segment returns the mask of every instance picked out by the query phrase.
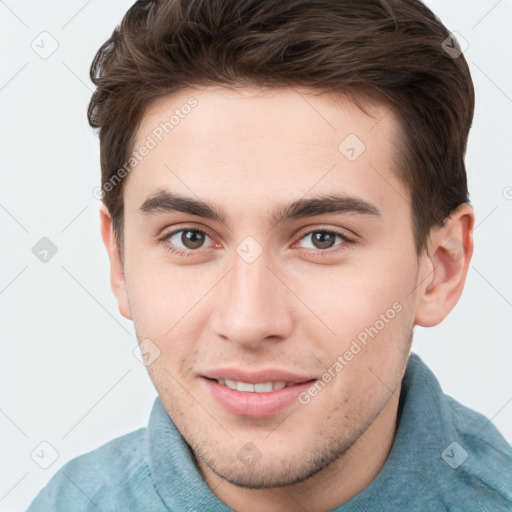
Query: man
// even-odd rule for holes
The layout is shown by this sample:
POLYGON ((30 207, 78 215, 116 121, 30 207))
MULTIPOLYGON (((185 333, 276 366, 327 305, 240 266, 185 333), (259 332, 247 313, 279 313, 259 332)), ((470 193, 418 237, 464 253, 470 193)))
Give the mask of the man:
POLYGON ((487 419, 443 394, 435 377, 418 357, 410 354, 414 325, 437 326, 459 301, 473 249, 474 214, 468 202, 464 156, 474 108, 474 92, 466 61, 443 24, 420 1, 276 0, 137 1, 96 56, 90 74, 97 88, 88 109, 90 125, 99 128, 102 176, 101 231, 111 262, 111 284, 122 315, 132 320, 151 378, 158 393, 148 426, 67 463, 36 499, 29 510, 268 511, 510 511, 512 507, 512 453, 509 445, 487 419))

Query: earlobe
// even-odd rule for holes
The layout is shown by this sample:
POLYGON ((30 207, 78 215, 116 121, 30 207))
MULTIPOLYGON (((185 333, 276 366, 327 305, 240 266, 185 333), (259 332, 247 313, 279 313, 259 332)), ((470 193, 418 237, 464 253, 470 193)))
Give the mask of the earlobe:
POLYGON ((123 264, 120 257, 114 233, 110 215, 106 206, 102 204, 99 211, 100 215, 101 235, 109 257, 110 263, 110 280, 112 290, 117 300, 120 313, 127 319, 132 320, 131 310, 127 290, 123 264))
POLYGON ((474 214, 472 208, 465 202, 454 210, 442 227, 432 231, 426 253, 422 258, 421 266, 423 271, 418 284, 419 293, 415 324, 426 327, 438 325, 454 307, 458 301, 463 289, 473 250, 473 238, 474 214))

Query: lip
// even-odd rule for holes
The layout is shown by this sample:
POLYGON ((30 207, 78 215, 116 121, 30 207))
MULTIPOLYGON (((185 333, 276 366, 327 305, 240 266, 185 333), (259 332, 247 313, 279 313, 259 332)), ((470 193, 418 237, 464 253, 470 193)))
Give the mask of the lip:
MULTIPOLYGON (((238 416, 253 418, 261 418, 274 415, 286 409, 296 402, 299 394, 309 388, 317 379, 311 379, 306 381, 298 382, 291 386, 265 393, 251 392, 243 392, 231 389, 226 386, 220 384, 211 378, 201 377, 201 380, 215 401, 229 413, 238 416)), ((265 375, 257 376, 253 375, 252 380, 248 380, 247 374, 242 378, 233 378, 227 377, 228 379, 254 383, 258 383, 282 380, 290 383, 293 380, 282 378, 283 373, 279 372, 280 378, 270 378, 265 375)))

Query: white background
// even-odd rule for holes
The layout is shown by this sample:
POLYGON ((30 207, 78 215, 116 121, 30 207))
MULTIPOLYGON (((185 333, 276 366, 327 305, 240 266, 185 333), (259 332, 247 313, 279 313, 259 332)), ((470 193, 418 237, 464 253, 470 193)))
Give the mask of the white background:
MULTIPOLYGON (((2 230, 2 254, 0 272, 1 339, 0 368, 1 387, 0 420, 1 437, 0 512, 24 510, 36 494, 65 462, 118 436, 145 425, 156 394, 142 364, 132 354, 137 344, 131 323, 121 318, 109 286, 108 260, 99 233, 98 202, 91 193, 100 182, 98 139, 86 121, 86 109, 93 88, 87 76, 93 55, 121 19, 132 0, 47 2, 0 0, 0 35, 3 54, 0 77, 1 151, 0 221, 2 230), (43 470, 30 456, 43 440, 53 445, 59 456, 49 468, 43 470), (58 247, 58 253, 47 263, 40 262, 31 249, 45 235, 58 247), (52 55, 44 60, 30 47, 45 37, 45 49, 51 48, 49 36, 38 35, 46 30, 60 45, 52 55)), ((431 0, 426 2, 451 30, 460 34, 469 45, 464 53, 471 67, 477 94, 476 112, 467 158, 471 198, 477 216, 476 248, 462 300, 441 326, 417 330, 413 348, 437 375, 446 393, 492 419, 507 439, 512 442, 512 274, 511 270, 512 178, 512 80, 510 52, 512 45, 512 0, 431 0)), ((53 460, 50 447, 36 449, 34 459, 47 464, 53 460)))

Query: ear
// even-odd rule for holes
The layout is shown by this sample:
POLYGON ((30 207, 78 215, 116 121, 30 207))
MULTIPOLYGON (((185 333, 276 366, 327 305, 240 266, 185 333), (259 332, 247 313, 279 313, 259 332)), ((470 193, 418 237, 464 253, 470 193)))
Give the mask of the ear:
POLYGON ((470 261, 473 251, 473 240, 474 212, 468 204, 464 203, 455 209, 445 221, 443 226, 432 230, 425 254, 420 257, 419 289, 418 302, 415 320, 415 324, 426 327, 435 326, 442 322, 459 300, 464 286, 470 261))
POLYGON ((101 203, 100 210, 101 235, 107 251, 110 262, 110 280, 112 290, 117 300, 120 313, 126 318, 132 321, 132 316, 127 290, 123 265, 121 260, 116 242, 110 215, 105 205, 101 203))

